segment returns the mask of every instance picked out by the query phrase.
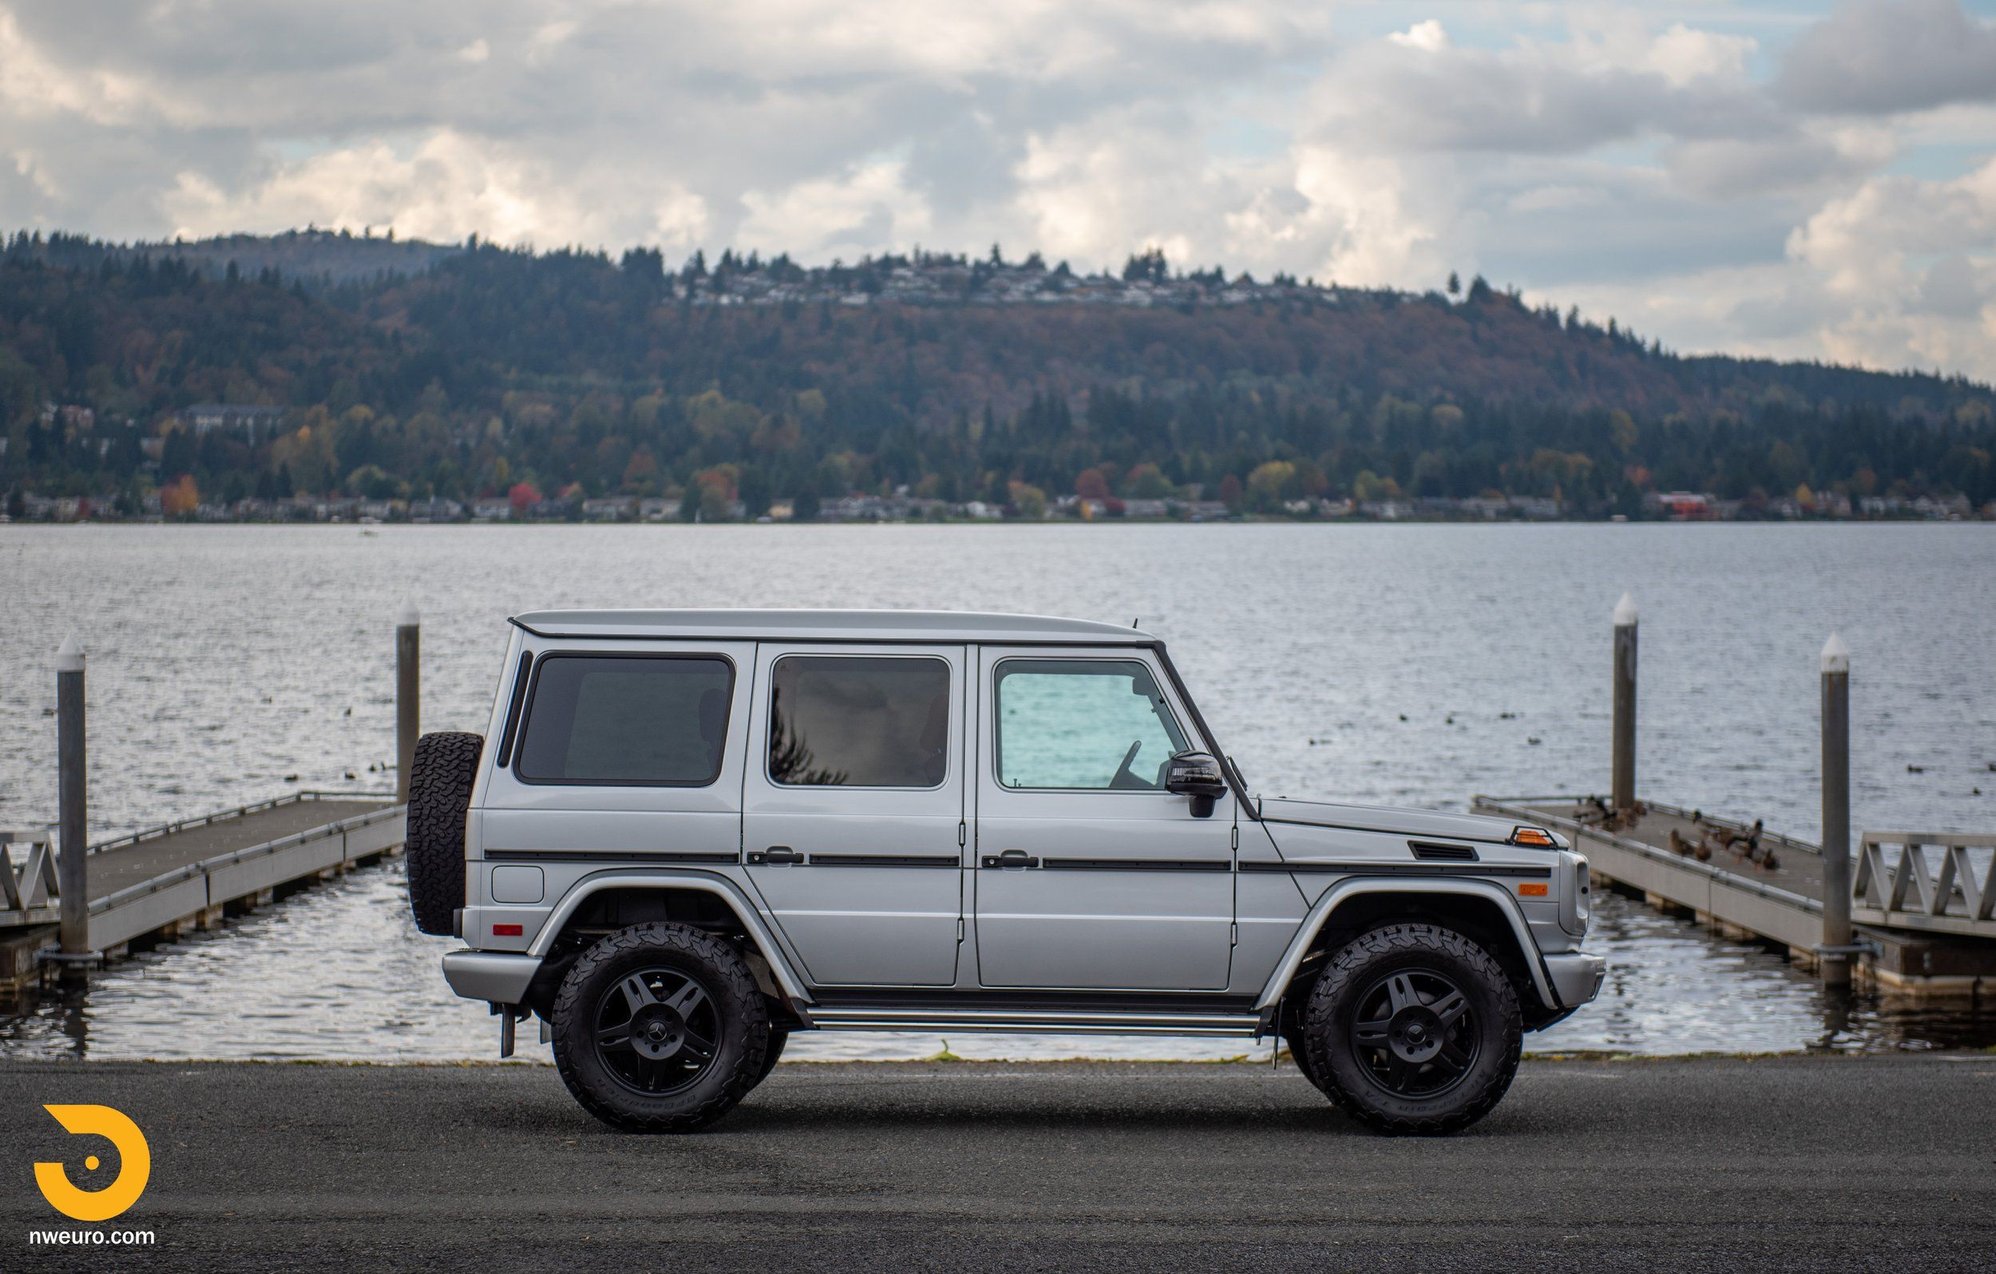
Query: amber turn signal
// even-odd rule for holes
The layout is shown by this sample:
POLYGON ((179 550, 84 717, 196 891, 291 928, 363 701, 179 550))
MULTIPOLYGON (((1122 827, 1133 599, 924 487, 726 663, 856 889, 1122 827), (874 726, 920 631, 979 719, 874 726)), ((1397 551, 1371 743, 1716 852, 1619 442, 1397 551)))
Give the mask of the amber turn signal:
POLYGON ((1518 887, 1518 894, 1523 897, 1546 897, 1549 893, 1549 886, 1544 883, 1520 883, 1518 887))
POLYGON ((1556 843, 1551 833, 1541 828, 1524 826, 1516 826, 1510 838, 1513 845, 1555 848, 1556 843))

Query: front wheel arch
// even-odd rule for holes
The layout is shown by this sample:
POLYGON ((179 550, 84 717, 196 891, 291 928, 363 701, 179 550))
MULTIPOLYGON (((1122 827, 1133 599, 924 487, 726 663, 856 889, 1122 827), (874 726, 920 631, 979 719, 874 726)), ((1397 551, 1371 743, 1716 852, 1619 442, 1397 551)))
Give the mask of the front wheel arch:
POLYGON ((1507 894, 1494 884, 1476 880, 1398 880, 1349 876, 1333 885, 1312 907, 1256 1003, 1265 1014, 1293 1016, 1305 1001, 1327 957, 1359 934, 1392 923, 1441 925, 1472 939, 1497 961, 1513 984, 1528 1030, 1539 1029, 1569 1012, 1558 1005, 1537 957, 1537 946, 1523 917, 1507 894))

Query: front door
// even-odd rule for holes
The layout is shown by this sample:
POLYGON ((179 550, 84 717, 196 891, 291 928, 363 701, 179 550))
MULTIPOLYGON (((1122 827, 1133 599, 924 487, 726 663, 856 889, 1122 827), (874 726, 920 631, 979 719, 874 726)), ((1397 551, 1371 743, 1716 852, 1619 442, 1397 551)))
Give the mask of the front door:
POLYGON ((964 832, 963 740, 967 678, 963 646, 762 646, 757 660, 756 705, 743 792, 743 844, 747 873, 816 986, 946 987, 955 981, 962 915, 961 872, 964 832))
POLYGON ((1150 653, 985 649, 980 656, 974 900, 979 983, 988 988, 1222 990, 1228 985, 1232 941, 1234 796, 1221 797, 1207 817, 1194 817, 1191 799, 1163 790, 1164 767, 1171 754, 1196 746, 1183 724, 1190 716, 1168 693, 1150 653))

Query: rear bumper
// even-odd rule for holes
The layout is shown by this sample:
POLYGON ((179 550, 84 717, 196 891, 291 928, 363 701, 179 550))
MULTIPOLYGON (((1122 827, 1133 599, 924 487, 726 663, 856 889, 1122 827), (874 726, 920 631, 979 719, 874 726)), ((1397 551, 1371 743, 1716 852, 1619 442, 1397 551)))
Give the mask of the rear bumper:
POLYGON ((1606 961, 1604 957, 1588 953, 1569 953, 1542 957, 1549 981, 1562 1008, 1572 1009, 1593 1000, 1597 995, 1605 977, 1606 961))
POLYGON ((462 949, 444 954, 442 961, 444 975, 454 993, 463 998, 507 1004, 518 1004, 523 1002, 529 984, 542 963, 539 957, 515 953, 485 952, 462 949))

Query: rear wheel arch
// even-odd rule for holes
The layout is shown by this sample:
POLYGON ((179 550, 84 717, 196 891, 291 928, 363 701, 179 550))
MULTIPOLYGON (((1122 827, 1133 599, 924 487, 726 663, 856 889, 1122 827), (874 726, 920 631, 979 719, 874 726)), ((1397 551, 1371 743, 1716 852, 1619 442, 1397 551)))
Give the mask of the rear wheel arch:
POLYGON ((770 929, 743 894, 722 877, 697 874, 654 875, 626 872, 608 872, 579 881, 561 901, 535 941, 533 951, 543 962, 528 991, 528 1004, 539 1010, 551 1000, 576 958, 602 937, 646 922, 678 923, 735 942, 779 1016, 801 1020, 800 1006, 811 999, 770 929))

